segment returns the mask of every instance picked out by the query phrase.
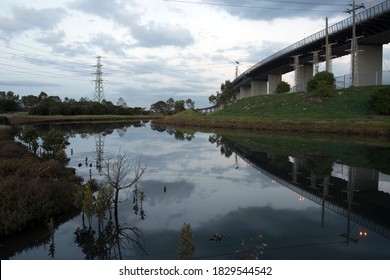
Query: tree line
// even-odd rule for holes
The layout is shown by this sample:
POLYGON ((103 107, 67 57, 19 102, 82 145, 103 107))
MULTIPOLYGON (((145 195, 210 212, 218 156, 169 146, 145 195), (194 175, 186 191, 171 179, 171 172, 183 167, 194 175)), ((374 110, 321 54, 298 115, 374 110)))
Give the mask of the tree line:
POLYGON ((149 113, 145 108, 137 107, 128 107, 123 98, 119 98, 116 105, 110 101, 104 100, 101 102, 94 101, 84 97, 80 98, 78 101, 72 98, 65 97, 63 100, 58 96, 52 96, 42 92, 37 96, 34 95, 20 96, 11 91, 6 92, 2 91, 0 93, 0 113, 9 112, 16 112, 20 111, 27 112, 32 115, 102 115, 106 114, 123 115, 144 115, 149 113))

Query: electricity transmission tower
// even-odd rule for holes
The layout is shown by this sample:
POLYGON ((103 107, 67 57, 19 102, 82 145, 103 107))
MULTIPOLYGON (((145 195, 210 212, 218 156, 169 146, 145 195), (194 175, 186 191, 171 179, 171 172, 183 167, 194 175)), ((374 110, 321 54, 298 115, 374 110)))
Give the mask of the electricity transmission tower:
POLYGON ((95 81, 94 79, 95 87, 95 93, 94 100, 100 103, 101 103, 104 98, 103 81, 103 74, 102 70, 101 57, 99 56, 97 56, 97 64, 94 66, 92 67, 96 68, 96 70, 93 74, 95 75, 95 81))

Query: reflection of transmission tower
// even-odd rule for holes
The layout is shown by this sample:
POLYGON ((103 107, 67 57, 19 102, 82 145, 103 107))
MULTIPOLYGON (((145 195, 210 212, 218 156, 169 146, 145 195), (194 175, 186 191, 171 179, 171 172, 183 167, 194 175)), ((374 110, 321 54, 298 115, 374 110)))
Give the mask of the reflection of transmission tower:
POLYGON ((95 81, 94 79, 95 87, 95 93, 94 100, 100 103, 104 98, 103 83, 103 78, 102 65, 100 60, 101 58, 99 55, 97 58, 97 63, 94 67, 96 68, 96 71, 92 74, 95 74, 95 81))
POLYGON ((97 170, 98 170, 100 174, 101 172, 103 160, 104 146, 104 137, 105 137, 102 132, 99 133, 95 135, 96 149, 96 153, 97 155, 96 160, 96 164, 97 170))

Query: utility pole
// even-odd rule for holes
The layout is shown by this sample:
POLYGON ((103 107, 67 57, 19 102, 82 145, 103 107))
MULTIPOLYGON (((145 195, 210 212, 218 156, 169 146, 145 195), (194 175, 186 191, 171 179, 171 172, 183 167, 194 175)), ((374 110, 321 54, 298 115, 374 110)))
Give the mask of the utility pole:
POLYGON ((293 56, 294 62, 291 66, 295 67, 294 68, 295 76, 294 74, 295 86, 293 92, 298 92, 302 90, 301 88, 300 81, 300 69, 302 66, 300 63, 299 57, 302 55, 295 55, 293 56))
POLYGON ((239 70, 238 67, 239 63, 240 62, 236 61, 235 75, 235 79, 236 77, 237 79, 239 70))
POLYGON ((320 50, 311 52, 313 55, 313 60, 311 61, 314 67, 313 66, 314 74, 315 76, 319 71, 319 53, 320 51, 318 51, 320 50))
POLYGON ((97 63, 94 67, 96 68, 96 70, 93 74, 95 75, 95 81, 94 79, 95 87, 95 93, 94 100, 100 103, 104 100, 103 81, 103 74, 102 70, 101 57, 99 56, 97 56, 97 63))
POLYGON ((326 72, 331 72, 330 61, 330 51, 329 40, 328 23, 328 17, 326 17, 326 37, 325 52, 326 52, 325 56, 326 60, 326 72))
POLYGON ((355 4, 355 0, 353 0, 352 9, 348 9, 344 12, 351 14, 352 12, 352 29, 351 50, 351 85, 353 86, 357 86, 358 84, 358 79, 357 64, 358 60, 357 53, 357 48, 356 27, 356 10, 358 9, 365 8, 364 4, 357 5, 355 4))

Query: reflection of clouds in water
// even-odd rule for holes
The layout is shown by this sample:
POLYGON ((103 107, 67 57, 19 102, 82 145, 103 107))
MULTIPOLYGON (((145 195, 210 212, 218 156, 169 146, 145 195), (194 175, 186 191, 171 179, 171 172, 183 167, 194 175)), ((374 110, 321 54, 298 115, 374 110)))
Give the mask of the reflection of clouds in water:
POLYGON ((146 196, 144 200, 153 206, 160 204, 168 204, 175 203, 179 204, 185 199, 190 198, 195 189, 195 185, 193 183, 183 180, 171 182, 152 180, 149 180, 140 182, 140 190, 144 191, 146 196), (166 192, 164 192, 164 186, 166 186, 166 192))
MULTIPOLYGON (((246 239, 248 241, 259 233, 263 235, 262 241, 268 244, 263 258, 267 259, 311 259, 315 258, 322 259, 390 259, 390 252, 381 250, 382 238, 371 234, 370 238, 366 239, 362 242, 349 246, 344 243, 345 239, 340 235, 346 232, 346 219, 328 211, 327 210, 323 229, 321 226, 321 208, 312 208, 305 210, 278 210, 268 207, 249 207, 247 208, 241 208, 230 212, 223 216, 219 216, 214 219, 210 220, 194 229, 194 233, 200 241, 200 245, 197 247, 206 246, 209 236, 217 232, 231 236, 231 240, 226 243, 231 244, 236 244, 237 250, 242 239, 246 239), (372 250, 372 248, 377 248, 377 250, 372 250)), ((356 234, 357 227, 352 234, 356 234)))
MULTIPOLYGON (((312 208, 304 210, 278 209, 265 206, 263 207, 250 207, 233 210, 222 215, 215 216, 197 225, 192 223, 191 219, 183 220, 183 222, 190 223, 194 233, 194 243, 197 248, 193 258, 220 259, 232 259, 236 250, 240 250, 241 241, 256 243, 266 243, 267 245, 262 259, 363 259, 390 259, 390 253, 381 249, 382 238, 373 234, 368 238, 350 246, 346 246, 345 239, 340 235, 346 231, 346 219, 328 211, 325 216, 325 226, 321 228, 321 208, 312 208), (210 241, 210 237, 216 233, 222 233, 226 238, 220 242, 210 241), (262 239, 255 239, 259 234, 263 235, 262 239)), ((177 258, 176 248, 180 231, 180 223, 173 228, 162 227, 151 229, 145 235, 145 241, 149 249, 149 259, 173 259, 177 258)))

